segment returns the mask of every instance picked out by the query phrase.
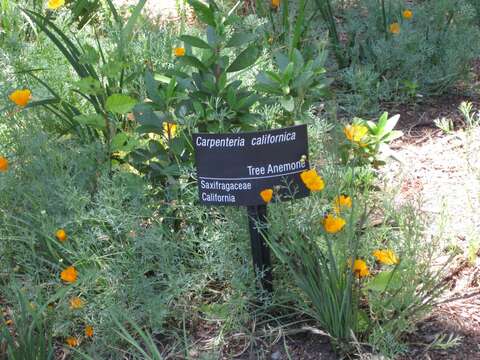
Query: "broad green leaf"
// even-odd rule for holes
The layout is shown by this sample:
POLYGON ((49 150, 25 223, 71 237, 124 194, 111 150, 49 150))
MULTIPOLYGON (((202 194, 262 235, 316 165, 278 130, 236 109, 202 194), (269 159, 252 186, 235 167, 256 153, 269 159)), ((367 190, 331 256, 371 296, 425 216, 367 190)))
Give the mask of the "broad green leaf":
POLYGON ((74 86, 76 86, 80 92, 91 95, 95 95, 101 93, 102 89, 102 85, 101 84, 98 80, 91 77, 86 77, 76 82, 74 82, 74 86))
POLYGON ((178 61, 182 64, 188 66, 192 66, 200 70, 206 71, 207 69, 207 67, 197 58, 196 57, 187 55, 187 56, 180 57, 178 61))
POLYGON ((187 1, 193 8, 198 19, 204 23, 213 27, 215 27, 216 26, 214 14, 211 8, 207 6, 198 0, 187 0, 187 1))
POLYGON ((235 110, 240 111, 245 111, 249 109, 254 103, 258 101, 259 98, 258 95, 254 94, 250 94, 249 96, 244 97, 237 101, 237 105, 235 110))
POLYGON ((400 274, 398 270, 395 269, 390 271, 384 271, 379 273, 371 280, 367 284, 365 288, 377 292, 381 292, 392 289, 393 290, 399 289, 401 287, 402 283, 400 274))
POLYGON ((254 40, 256 38, 255 34, 246 32, 237 32, 236 34, 235 32, 226 45, 227 48, 232 47, 239 47, 254 40))
POLYGON ((160 82, 164 84, 169 84, 171 79, 171 78, 164 75, 158 74, 154 74, 154 78, 155 80, 160 82))
POLYGON ((377 124, 376 135, 378 134, 382 134, 384 131, 385 126, 387 125, 388 119, 388 113, 386 112, 384 112, 381 116, 377 124))
MULTIPOLYGON (((302 89, 306 89, 310 88, 314 80, 314 76, 312 71, 308 70, 306 70, 302 72, 301 71, 300 75, 295 77, 291 85, 292 88, 297 90, 302 89)), ((324 86, 323 83, 322 86, 324 86)))
POLYGON ((154 112, 152 107, 148 104, 139 104, 134 107, 133 112, 136 120, 141 126, 137 131, 141 133, 146 132, 152 132, 150 131, 142 131, 145 130, 150 130, 152 127, 158 131, 162 131, 162 121, 160 117, 154 112))
POLYGON ((285 54, 278 52, 277 52, 274 54, 274 58, 277 65, 280 71, 283 72, 289 63, 289 58, 285 54))
POLYGON ((172 78, 166 89, 166 95, 167 101, 171 100, 174 97, 175 91, 177 87, 177 82, 175 78, 172 78))
POLYGON ((271 85, 259 83, 254 86, 254 88, 258 91, 263 92, 269 94, 283 95, 283 93, 281 89, 279 87, 271 85))
POLYGON ((207 40, 209 44, 212 48, 216 46, 219 43, 220 39, 216 32, 214 27, 210 26, 208 26, 207 29, 207 40))
POLYGON ((107 98, 106 107, 107 111, 119 114, 125 114, 131 111, 134 107, 137 102, 136 100, 127 95, 121 94, 114 94, 107 98))
POLYGON ((399 138, 403 136, 403 132, 398 130, 393 130, 386 134, 385 137, 381 138, 382 141, 386 142, 390 142, 399 138))
POLYGON ((283 76, 282 82, 285 84, 289 84, 293 77, 295 69, 295 65, 291 62, 292 63, 289 63, 285 69, 283 76))
POLYGON ((176 154, 180 156, 184 151, 185 149, 185 141, 183 137, 177 136, 170 140, 169 145, 171 150, 176 154))
POLYGON ((112 138, 111 143, 111 151, 113 152, 122 150, 129 139, 129 135, 123 132, 120 132, 112 138))
POLYGON ((295 105, 293 97, 289 96, 290 97, 282 97, 280 100, 280 102, 282 106, 285 110, 289 112, 293 112, 295 107, 295 105))
POLYGON ((244 69, 254 64, 257 60, 259 56, 260 52, 257 46, 255 45, 249 47, 241 53, 238 56, 228 68, 226 72, 236 72, 244 69))
POLYGON ((165 103, 161 96, 158 88, 159 84, 158 83, 155 79, 152 73, 148 70, 145 73, 145 85, 147 93, 147 95, 152 101, 161 106, 163 106, 165 103))
POLYGON ((383 129, 383 133, 387 134, 388 133, 392 131, 398 122, 400 118, 400 115, 398 114, 388 119, 383 129))
POLYGON ((194 36, 184 35, 182 36, 180 36, 179 39, 185 43, 194 47, 206 49, 211 49, 210 45, 206 43, 206 42, 199 38, 194 36))
POLYGON ((364 122, 367 127, 368 127, 371 134, 376 135, 378 133, 377 129, 377 125, 372 121, 368 121, 364 122))
POLYGON ((74 117, 75 120, 82 124, 93 127, 99 129, 106 129, 105 120, 101 115, 97 114, 91 114, 89 115, 79 115, 74 117))
POLYGON ((305 64, 304 61, 303 57, 301 53, 297 48, 293 49, 293 61, 297 69, 302 68, 303 68, 305 64))

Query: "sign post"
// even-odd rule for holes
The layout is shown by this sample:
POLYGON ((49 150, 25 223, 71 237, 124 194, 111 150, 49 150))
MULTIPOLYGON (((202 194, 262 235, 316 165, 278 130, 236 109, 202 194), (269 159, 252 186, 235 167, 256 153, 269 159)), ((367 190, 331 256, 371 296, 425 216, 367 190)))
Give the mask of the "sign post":
POLYGON ((300 173, 309 169, 307 125, 300 125, 287 128, 258 132, 218 134, 199 133, 193 135, 195 149, 198 184, 200 203, 206 205, 223 205, 246 206, 249 219, 249 227, 252 250, 253 264, 257 276, 261 274, 261 282, 264 290, 271 292, 273 288, 273 279, 271 269, 270 252, 265 240, 267 225, 267 201, 259 194, 266 189, 271 190, 274 194, 272 201, 286 201, 305 197, 309 195, 309 191, 304 185, 300 177, 300 173))
POLYGON ((270 250, 266 242, 265 236, 267 236, 266 230, 267 224, 267 205, 259 205, 257 206, 247 206, 247 212, 249 219, 249 227, 254 270, 257 277, 260 277, 262 288, 269 293, 273 293, 273 278, 271 266, 271 261, 270 250))

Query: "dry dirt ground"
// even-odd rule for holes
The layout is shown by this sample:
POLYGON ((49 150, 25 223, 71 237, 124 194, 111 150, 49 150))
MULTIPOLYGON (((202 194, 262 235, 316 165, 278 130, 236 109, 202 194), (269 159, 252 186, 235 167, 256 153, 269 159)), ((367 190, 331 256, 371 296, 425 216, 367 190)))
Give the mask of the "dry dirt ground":
POLYGON ((462 100, 456 97, 440 99, 436 105, 423 107, 424 111, 419 112, 413 109, 400 111, 407 121, 403 124, 405 136, 394 144, 399 160, 390 163, 385 170, 385 174, 391 187, 399 189, 396 198, 398 204, 416 200, 422 211, 431 221, 427 236, 443 233, 445 256, 443 260, 453 253, 458 255, 448 266, 451 278, 449 290, 439 302, 429 318, 419 324, 417 333, 412 336, 410 340, 419 345, 412 347, 409 359, 461 359, 470 360, 480 359, 480 254, 478 250, 480 243, 480 134, 480 127, 468 129, 457 108, 462 100), (442 349, 433 349, 427 345, 432 343, 436 335, 454 336, 458 337, 458 346, 442 349), (451 119, 455 125, 453 132, 446 133, 432 125, 433 121, 441 116, 451 119))
MULTIPOLYGON (((144 10, 144 12, 149 18, 154 19, 169 20, 173 20, 178 17, 177 11, 178 9, 177 3, 179 4, 183 4, 183 0, 147 0, 144 10)), ((126 7, 134 5, 138 3, 138 0, 114 0, 114 5, 122 7, 122 6, 126 7)))

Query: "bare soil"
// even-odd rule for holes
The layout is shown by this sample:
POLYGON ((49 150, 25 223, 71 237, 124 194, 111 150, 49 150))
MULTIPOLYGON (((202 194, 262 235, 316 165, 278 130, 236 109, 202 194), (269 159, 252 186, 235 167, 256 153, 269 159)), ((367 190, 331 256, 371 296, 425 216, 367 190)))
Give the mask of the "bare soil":
MULTIPOLYGON (((144 9, 144 13, 152 20, 174 20, 178 18, 177 0, 151 0, 147 1, 144 9)), ((136 5, 138 2, 138 0, 114 0, 114 4, 119 7, 127 7, 136 5)), ((178 2, 183 4, 183 0, 178 2)))
POLYGON ((402 116, 401 125, 406 134, 393 145, 400 161, 390 163, 385 170, 385 174, 393 188, 401 189, 395 198, 399 205, 419 198, 420 209, 431 219, 427 237, 442 231, 449 244, 445 251, 458 253, 457 258, 449 265, 451 276, 450 287, 428 318, 419 324, 416 333, 409 336, 408 340, 412 344, 410 354, 403 359, 463 359, 468 360, 480 359, 480 253, 470 253, 470 260, 466 258, 472 244, 479 240, 480 228, 480 218, 478 210, 480 206, 480 128, 468 130, 458 109, 461 101, 469 100, 458 96, 443 97, 423 107, 421 112, 414 108, 402 108, 400 112, 402 116), (431 346, 437 336, 458 337, 458 345, 444 349, 431 346), (452 132, 446 133, 434 126, 433 121, 444 116, 454 121, 455 127, 452 132))

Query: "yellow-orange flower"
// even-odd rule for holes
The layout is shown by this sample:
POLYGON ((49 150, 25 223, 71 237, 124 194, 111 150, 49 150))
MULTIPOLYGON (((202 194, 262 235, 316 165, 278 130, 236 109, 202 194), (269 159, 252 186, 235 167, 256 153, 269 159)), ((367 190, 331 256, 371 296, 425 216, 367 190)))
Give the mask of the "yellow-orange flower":
POLYGON ((271 0, 271 6, 276 9, 280 6, 280 0, 271 0))
POLYGON ((367 127, 363 125, 354 124, 352 125, 346 125, 343 130, 344 133, 347 139, 353 142, 357 142, 358 143, 367 135, 368 131, 369 131, 367 127))
POLYGON ((185 56, 186 51, 185 48, 181 47, 176 47, 178 48, 174 48, 174 55, 177 57, 181 57, 185 56))
POLYGON ((13 320, 9 319, 5 321, 5 325, 10 326, 13 324, 13 320))
POLYGON ((353 267, 353 271, 356 277, 360 278, 368 276, 369 276, 370 273, 367 265, 365 261, 360 259, 356 259, 354 262, 353 267))
POLYGON ((260 194, 261 197, 265 203, 269 203, 272 199, 273 195, 273 190, 271 189, 265 189, 261 191, 260 194))
POLYGON ((47 4, 48 9, 53 10, 55 10, 65 5, 65 0, 49 0, 47 4))
POLYGON ((305 185, 310 191, 320 191, 324 189, 325 185, 325 184, 322 178, 317 173, 315 169, 311 169, 309 170, 303 171, 300 175, 302 181, 305 185))
POLYGON ((68 238, 66 231, 64 229, 60 229, 56 231, 55 235, 58 241, 63 242, 65 242, 68 238))
POLYGON ((344 227, 346 225, 346 221, 342 218, 337 216, 332 215, 334 214, 329 214, 324 218, 323 223, 323 225, 326 232, 333 234, 340 232, 344 227))
POLYGON ((77 338, 71 336, 66 338, 66 344, 71 347, 77 347, 79 344, 79 342, 77 338))
POLYGON ((9 95, 9 99, 19 107, 23 107, 27 106, 30 101, 32 96, 31 91, 27 89, 22 89, 24 90, 16 90, 9 95))
POLYGON ((175 136, 177 132, 177 124, 164 122, 163 124, 163 128, 165 137, 170 138, 168 139, 175 137, 175 136))
POLYGON ((389 31, 393 34, 399 34, 400 32, 400 24, 396 22, 393 22, 395 23, 390 24, 389 29, 389 31))
POLYGON ((89 338, 93 337, 94 333, 94 329, 93 326, 89 325, 86 325, 85 328, 85 336, 89 338))
POLYGON ((69 302, 70 304, 70 309, 73 310, 77 310, 83 308, 85 303, 81 298, 77 297, 72 297, 69 302))
POLYGON ((343 208, 351 208, 352 206, 352 202, 351 198, 347 195, 343 195, 343 194, 339 196, 338 196, 335 198, 333 207, 336 214, 339 214, 343 208))
POLYGON ((413 15, 413 12, 409 9, 407 9, 403 11, 402 15, 404 19, 408 20, 412 19, 413 15))
POLYGON ((0 172, 4 172, 8 171, 9 165, 9 160, 2 156, 0 156, 0 172))
POLYGON ((375 250, 372 254, 378 262, 379 262, 386 265, 394 265, 399 263, 399 260, 395 253, 391 250, 387 249, 383 250, 375 250))
POLYGON ((73 283, 77 280, 78 274, 77 270, 73 266, 69 266, 71 267, 68 267, 62 271, 60 276, 62 280, 68 283, 73 283))

